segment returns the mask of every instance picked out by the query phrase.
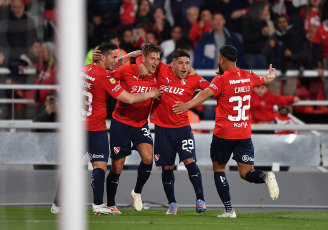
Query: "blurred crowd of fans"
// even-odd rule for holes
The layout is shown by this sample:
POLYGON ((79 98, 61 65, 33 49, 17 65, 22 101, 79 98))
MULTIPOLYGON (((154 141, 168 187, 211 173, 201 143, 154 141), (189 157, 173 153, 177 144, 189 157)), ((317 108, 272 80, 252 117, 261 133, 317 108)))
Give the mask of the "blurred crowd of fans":
MULTIPOLYGON (((269 91, 280 96, 296 96, 302 100, 323 100, 328 97, 328 79, 325 85, 324 70, 328 70, 328 0, 269 0, 265 1, 247 0, 87 0, 87 18, 86 31, 88 38, 86 64, 91 63, 93 50, 103 41, 110 41, 118 45, 120 56, 143 47, 148 42, 160 45, 163 50, 161 60, 166 63, 171 63, 173 51, 180 49, 188 51, 191 55, 191 65, 196 69, 217 69, 218 48, 225 44, 235 45, 239 53, 238 67, 245 69, 267 69, 270 63, 282 73, 277 80, 270 85, 269 91), (302 77, 303 69, 316 70, 319 77, 311 78, 302 77), (297 77, 286 77, 287 70, 297 70, 297 77)), ((0 0, 0 67, 10 68, 11 75, 0 75, 0 84, 24 83, 35 84, 56 84, 56 65, 55 44, 57 33, 55 0, 0 0), (37 70, 36 76, 24 75, 31 67, 37 70)), ((0 98, 11 98, 13 93, 16 98, 35 99, 35 104, 16 104, 14 118, 19 119, 33 119, 38 112, 42 111, 41 107, 45 102, 45 95, 52 90, 0 90, 0 98)), ((320 113, 324 114, 328 112, 326 106, 298 106, 293 109, 300 113, 320 113)), ((0 104, 0 119, 11 118, 10 109, 7 104, 0 104)), ((214 118, 214 115, 205 115, 209 112, 201 109, 196 112, 202 118, 214 118)))

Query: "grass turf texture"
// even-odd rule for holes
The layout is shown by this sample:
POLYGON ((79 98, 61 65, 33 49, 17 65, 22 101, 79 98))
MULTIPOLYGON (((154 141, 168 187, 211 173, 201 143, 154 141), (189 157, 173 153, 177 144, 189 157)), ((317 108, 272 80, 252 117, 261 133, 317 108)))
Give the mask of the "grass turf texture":
MULTIPOLYGON (((295 229, 327 229, 328 223, 328 212, 289 212, 267 211, 237 211, 237 219, 228 219, 216 218, 217 215, 222 213, 222 211, 208 211, 205 213, 198 214, 193 210, 179 210, 178 216, 169 216, 165 215, 166 210, 144 210, 141 212, 137 212, 131 209, 119 209, 123 214, 120 216, 97 216, 93 214, 91 209, 88 209, 88 229, 93 230, 113 229, 117 230, 126 229, 140 230, 149 229, 159 230, 186 229, 190 230, 215 229, 233 230, 246 229, 254 230, 255 229, 263 229, 268 230, 275 229, 284 229, 288 230, 295 229)), ((1 207, 0 208, 0 230, 20 230, 24 229, 33 230, 35 229, 40 230, 53 230, 57 229, 57 216, 50 213, 50 207, 1 207)))

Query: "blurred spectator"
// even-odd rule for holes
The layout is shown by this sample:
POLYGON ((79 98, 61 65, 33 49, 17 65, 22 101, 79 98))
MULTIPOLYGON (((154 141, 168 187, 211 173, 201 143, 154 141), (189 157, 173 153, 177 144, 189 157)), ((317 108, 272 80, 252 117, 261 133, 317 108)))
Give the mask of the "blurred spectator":
POLYGON ((153 15, 154 21, 152 29, 157 35, 157 40, 160 42, 166 40, 170 38, 170 29, 171 31, 170 25, 167 19, 166 18, 166 13, 164 9, 160 7, 159 7, 155 9, 153 15))
POLYGON ((9 58, 9 63, 12 71, 15 72, 14 68, 18 67, 18 63, 20 58, 22 54, 26 55, 28 51, 28 47, 31 47, 34 41, 37 40, 36 31, 34 21, 27 16, 24 11, 24 2, 21 0, 12 0, 11 7, 11 12, 9 16, 7 31, 7 39, 10 51, 9 58))
POLYGON ((161 47, 163 51, 161 59, 161 61, 167 64, 167 57, 171 54, 172 54, 175 48, 175 46, 176 42, 182 38, 184 34, 182 27, 178 25, 176 25, 172 27, 171 32, 171 39, 164 41, 160 44, 160 48, 161 47))
POLYGON ((321 19, 323 9, 324 1, 325 0, 308 0, 308 4, 301 9, 300 14, 304 21, 304 29, 306 33, 309 40, 311 40, 309 36, 310 36, 310 29, 313 27, 318 27, 321 23, 320 19, 321 19))
MULTIPOLYGON (((279 111, 275 112, 275 118, 274 123, 280 125, 294 125, 299 124, 289 115, 292 109, 293 108, 289 105, 278 106, 278 110, 279 111)), ((276 134, 297 134, 301 133, 297 130, 278 130, 280 131, 275 131, 276 134)))
POLYGON ((120 43, 120 47, 128 53, 133 51, 136 49, 133 47, 134 37, 133 32, 131 28, 129 27, 125 27, 121 29, 121 34, 120 39, 121 37, 120 43))
POLYGON ((58 100, 56 95, 54 92, 50 92, 45 95, 44 108, 44 110, 43 110, 34 117, 33 121, 36 122, 56 122, 57 115, 58 109, 58 100))
POLYGON ((135 7, 137 3, 137 0, 122 0, 123 2, 120 9, 120 25, 121 29, 123 26, 131 25, 132 26, 134 24, 135 20, 136 13, 135 12, 135 7))
POLYGON ((302 66, 302 61, 307 55, 307 42, 304 30, 296 26, 289 25, 287 17, 282 15, 277 18, 276 23, 277 29, 275 33, 271 36, 269 38, 264 47, 263 52, 268 58, 269 63, 273 65, 274 68, 281 70, 282 75, 275 79, 269 86, 271 92, 278 95, 294 95, 297 87, 296 80, 296 76, 290 76, 286 78, 285 75, 287 70, 293 70, 298 69, 302 66), (283 85, 283 93, 281 93, 281 85, 283 85))
MULTIPOLYGON (((118 33, 115 31, 111 31, 107 33, 106 33, 103 38, 102 42, 110 42, 118 46, 118 58, 119 58, 127 54, 127 52, 121 48, 120 47, 120 42, 118 33)), ((95 47, 94 48, 89 50, 86 57, 85 64, 85 65, 92 64, 92 56, 93 52, 97 49, 99 45, 95 47)), ((127 61, 125 65, 130 65, 130 61, 127 61)))
POLYGON ((188 34, 189 34, 191 28, 194 23, 197 22, 199 15, 199 8, 194 6, 192 6, 187 9, 187 19, 185 23, 184 24, 185 33, 188 34))
POLYGON ((243 22, 243 36, 245 51, 244 57, 245 63, 245 67, 249 69, 264 69, 267 67, 266 58, 262 53, 263 48, 270 34, 269 27, 267 21, 268 18, 270 18, 270 12, 269 3, 262 1, 257 1, 252 4, 243 22))
POLYGON ((43 12, 44 19, 46 19, 44 23, 44 37, 43 37, 45 41, 51 41, 53 42, 57 39, 55 39, 57 24, 57 11, 54 0, 44 0, 44 14, 43 12))
POLYGON ((92 36, 93 34, 91 45, 94 46, 101 43, 101 40, 106 33, 114 29, 118 29, 119 24, 120 14, 121 0, 88 0, 88 20, 91 22, 92 28, 89 29, 93 31, 92 36))
POLYGON ((199 8, 204 4, 205 0, 187 0, 189 1, 183 0, 169 0, 171 5, 172 14, 174 18, 174 24, 177 25, 183 25, 186 23, 187 19, 186 12, 187 14, 187 9, 193 6, 199 8))
MULTIPOLYGON (((9 111, 8 104, 4 104, 0 103, 0 119, 8 119, 8 113, 9 111)), ((0 68, 7 68, 6 59, 5 61, 5 56, 4 52, 0 49, 0 68)), ((5 75, 0 74, 0 84, 2 85, 10 83, 10 81, 6 80, 9 78, 5 75)), ((3 99, 8 98, 8 90, 6 90, 0 89, 0 98, 3 99)))
POLYGON ((273 107, 276 105, 280 106, 285 105, 289 105, 299 101, 300 100, 298 97, 294 96, 279 96, 268 91, 268 90, 267 86, 263 85, 262 86, 256 87, 255 87, 251 97, 251 122, 254 123, 271 123, 275 120, 273 107))
POLYGON ((154 12, 155 9, 159 7, 164 9, 166 13, 166 18, 168 21, 170 25, 170 26, 174 25, 174 19, 172 14, 171 5, 171 1, 169 0, 152 0, 152 5, 151 12, 154 12))
MULTIPOLYGON (((189 39, 185 38, 181 38, 183 39, 178 40, 175 45, 175 49, 174 51, 182 50, 186 52, 190 55, 189 62, 190 60, 190 66, 193 66, 194 60, 194 53, 192 45, 192 43, 189 39)), ((171 53, 167 58, 167 64, 170 64, 172 61, 172 57, 173 53, 171 53)))
POLYGON ((318 60, 318 68, 319 74, 321 77, 325 77, 323 75, 323 70, 328 68, 327 64, 328 60, 328 19, 324 19, 323 22, 317 29, 313 39, 313 46, 318 46, 317 49, 319 57, 317 58, 318 60))
POLYGON ((145 44, 143 46, 148 43, 150 43, 158 45, 159 41, 158 40, 157 34, 153 31, 147 31, 146 34, 145 44))
POLYGON ((238 38, 234 33, 232 33, 225 28, 225 20, 223 14, 216 12, 218 13, 214 13, 212 22, 213 26, 213 29, 206 33, 202 35, 195 50, 195 58, 194 69, 217 69, 218 65, 218 56, 220 47, 224 45, 233 45, 238 50, 239 56, 237 63, 238 66, 241 66, 243 61, 242 48, 238 38))
POLYGON ((190 30, 188 35, 189 39, 193 42, 194 46, 195 48, 201 36, 205 33, 212 29, 213 25, 212 24, 212 14, 209 9, 204 8, 200 13, 200 19, 193 24, 190 30))
MULTIPOLYGON (((149 0, 141 0, 138 6, 134 27, 140 26, 143 25, 148 24, 148 26, 152 24, 152 18, 153 18, 151 14, 151 4, 149 0)), ((147 28, 146 31, 148 30, 147 28)))
POLYGON ((10 8, 11 0, 0 0, 0 48, 5 56, 8 57, 9 53, 8 50, 7 35, 6 35, 8 24, 9 16, 10 12, 10 8))
POLYGON ((241 42, 242 42, 242 21, 248 10, 250 5, 249 0, 212 0, 210 1, 206 1, 206 6, 209 6, 209 9, 215 9, 220 11, 223 15, 226 21, 226 25, 225 25, 228 30, 235 33, 241 42))

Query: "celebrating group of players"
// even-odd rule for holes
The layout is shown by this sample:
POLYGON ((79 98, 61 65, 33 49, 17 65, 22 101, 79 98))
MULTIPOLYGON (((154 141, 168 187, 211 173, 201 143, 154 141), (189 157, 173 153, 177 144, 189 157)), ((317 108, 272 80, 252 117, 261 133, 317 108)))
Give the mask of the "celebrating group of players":
MULTIPOLYGON (((92 166, 93 212, 99 214, 107 214, 117 215, 121 214, 115 203, 115 197, 125 158, 131 154, 131 142, 141 157, 136 184, 131 193, 134 203, 135 210, 141 211, 143 207, 141 196, 143 186, 147 181, 151 172, 154 158, 156 166, 162 166, 162 182, 169 205, 166 215, 177 215, 178 207, 174 192, 174 165, 177 152, 187 171, 196 195, 196 209, 198 213, 207 211, 204 198, 201 173, 196 163, 195 142, 187 114, 187 110, 202 103, 207 99, 214 96, 217 100, 215 126, 210 151, 213 167, 215 184, 219 195, 225 207, 225 212, 217 217, 236 218, 236 212, 232 207, 228 181, 225 175, 225 167, 232 154, 238 165, 240 176, 247 181, 253 183, 266 183, 272 199, 278 199, 279 189, 273 172, 266 173, 254 169, 254 150, 251 138, 250 113, 250 104, 252 89, 257 86, 270 83, 276 76, 276 70, 270 66, 269 74, 265 76, 260 76, 250 71, 244 71, 237 68, 236 63, 238 56, 236 49, 229 45, 221 47, 218 59, 218 76, 213 79, 211 83, 200 76, 195 74, 190 65, 188 53, 182 50, 174 52, 171 66, 160 62, 161 47, 153 44, 146 44, 142 50, 142 55, 137 57, 137 64, 129 65, 116 68, 118 63, 122 64, 129 56, 138 56, 138 52, 131 53, 118 62, 117 55, 117 46, 109 43, 103 43, 97 48, 101 54, 95 55, 95 63, 84 67, 81 77, 84 88, 82 93, 85 98, 85 109, 82 113, 88 135, 88 152, 92 166), (106 128, 106 105, 109 95, 116 98, 118 102, 112 115, 110 134, 111 169, 106 179, 107 204, 103 204, 104 185, 109 155, 109 146, 106 128), (155 126, 155 143, 153 152, 153 142, 148 125, 148 117, 155 126), (203 90, 193 98, 194 92, 199 89, 203 90)), ((54 213, 58 213, 60 209, 56 198, 51 210, 54 213)))

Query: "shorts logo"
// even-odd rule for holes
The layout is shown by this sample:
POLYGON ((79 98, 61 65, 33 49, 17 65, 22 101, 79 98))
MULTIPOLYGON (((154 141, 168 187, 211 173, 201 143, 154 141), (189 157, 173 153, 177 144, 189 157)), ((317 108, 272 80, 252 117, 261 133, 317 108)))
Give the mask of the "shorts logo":
POLYGON ((242 157, 242 161, 244 162, 253 161, 255 160, 251 157, 247 155, 243 155, 242 157))
POLYGON ((161 155, 157 154, 154 156, 156 162, 157 161, 158 161, 160 156, 161 155))
POLYGON ((98 155, 94 154, 90 154, 89 152, 90 159, 97 159, 104 158, 104 155, 102 154, 98 155))
POLYGON ((120 147, 114 147, 114 151, 117 155, 120 151, 120 147))

